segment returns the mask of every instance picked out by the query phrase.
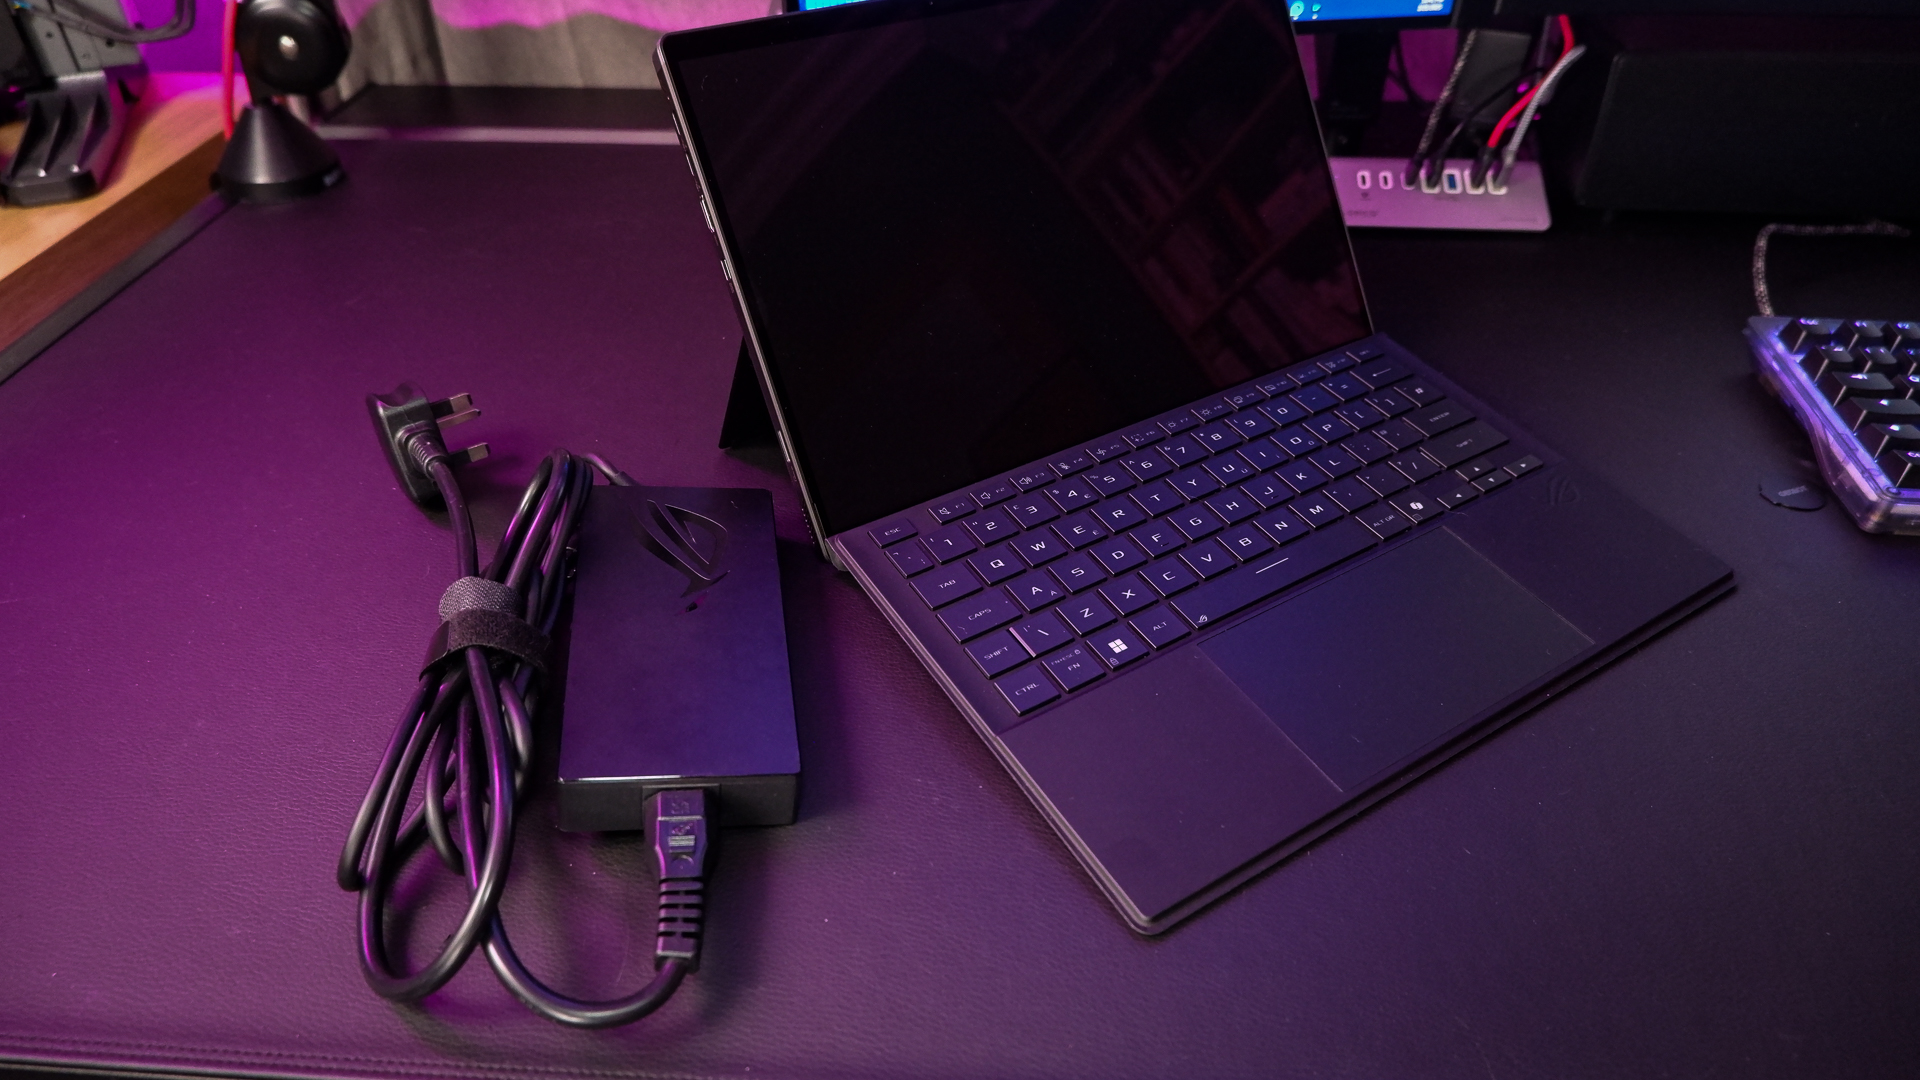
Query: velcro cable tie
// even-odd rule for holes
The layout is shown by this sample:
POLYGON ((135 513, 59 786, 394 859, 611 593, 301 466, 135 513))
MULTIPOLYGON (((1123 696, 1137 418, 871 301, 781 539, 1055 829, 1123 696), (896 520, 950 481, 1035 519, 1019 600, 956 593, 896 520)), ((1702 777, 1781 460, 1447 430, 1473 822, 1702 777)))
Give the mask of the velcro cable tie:
POLYGON ((506 585, 483 577, 469 576, 456 580, 444 593, 439 605, 439 614, 443 620, 430 643, 426 667, 431 668, 456 651, 476 645, 517 658, 544 672, 548 641, 546 636, 519 617, 521 601, 517 593, 506 585))

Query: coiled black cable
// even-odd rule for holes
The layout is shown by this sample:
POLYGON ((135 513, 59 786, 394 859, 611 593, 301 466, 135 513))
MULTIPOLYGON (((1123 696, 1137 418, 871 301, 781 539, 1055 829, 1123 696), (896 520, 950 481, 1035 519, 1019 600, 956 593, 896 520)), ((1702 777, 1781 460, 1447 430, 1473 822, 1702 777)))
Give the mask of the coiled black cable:
MULTIPOLYGON (((561 1024, 589 1028, 619 1025, 648 1015, 668 999, 696 961, 704 867, 704 816, 697 860, 681 859, 672 873, 663 837, 654 838, 662 863, 660 934, 654 978, 638 992, 614 1001, 579 1001, 541 984, 515 955, 498 909, 511 861, 518 801, 524 790, 532 754, 531 717, 538 705, 542 673, 534 664, 478 644, 450 650, 423 671, 351 828, 335 874, 342 889, 359 892, 358 924, 362 972, 373 991, 390 1000, 413 1003, 438 990, 480 946, 496 976, 530 1009, 561 1024), (468 907, 435 958, 411 974, 394 968, 383 933, 391 885, 424 841, 467 886, 468 907), (417 809, 406 811, 416 785, 425 787, 417 809)), ((559 615, 576 532, 597 468, 614 484, 632 481, 596 458, 589 461, 557 449, 537 467, 487 569, 479 574, 471 518, 438 428, 430 423, 406 430, 396 448, 431 477, 447 507, 460 578, 482 577, 510 589, 526 622, 543 635, 550 634, 559 615)), ((693 793, 677 793, 704 808, 704 795, 693 793)))

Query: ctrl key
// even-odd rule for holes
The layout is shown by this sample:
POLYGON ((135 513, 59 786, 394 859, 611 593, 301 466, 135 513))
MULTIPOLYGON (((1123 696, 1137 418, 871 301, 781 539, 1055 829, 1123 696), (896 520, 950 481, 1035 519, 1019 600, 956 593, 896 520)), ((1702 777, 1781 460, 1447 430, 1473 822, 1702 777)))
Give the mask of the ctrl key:
POLYGON ((993 683, 1016 712, 1023 715, 1058 698, 1060 693, 1039 663, 1031 663, 1000 679, 993 683))

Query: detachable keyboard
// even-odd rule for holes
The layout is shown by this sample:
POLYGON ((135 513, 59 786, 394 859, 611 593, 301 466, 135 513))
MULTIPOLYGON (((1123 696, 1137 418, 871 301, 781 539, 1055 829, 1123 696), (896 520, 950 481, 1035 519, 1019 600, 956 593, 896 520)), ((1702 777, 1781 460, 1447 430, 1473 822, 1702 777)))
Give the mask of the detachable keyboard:
POLYGON ((1811 440, 1824 479, 1863 530, 1920 535, 1920 322, 1846 321, 1835 319, 1754 317, 1746 330, 1761 380, 1789 407, 1811 440))
POLYGON ((1188 639, 1361 553, 1541 468, 1544 449, 1514 441, 1475 404, 1378 335, 1346 350, 1300 364, 924 505, 837 543, 850 566, 899 605, 911 602, 904 581, 997 692, 1002 707, 981 710, 997 731, 1172 644, 1188 639))

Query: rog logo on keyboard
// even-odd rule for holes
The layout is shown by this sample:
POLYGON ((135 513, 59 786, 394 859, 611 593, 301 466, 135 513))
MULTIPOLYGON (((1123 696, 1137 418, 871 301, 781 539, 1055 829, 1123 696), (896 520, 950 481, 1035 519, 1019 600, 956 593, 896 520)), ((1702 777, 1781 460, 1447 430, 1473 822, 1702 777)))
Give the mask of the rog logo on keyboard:
POLYGON ((639 538, 647 550, 686 576, 689 582, 681 597, 718 584, 726 575, 723 560, 727 544, 727 531, 718 522, 689 510, 648 499, 639 518, 639 538))

